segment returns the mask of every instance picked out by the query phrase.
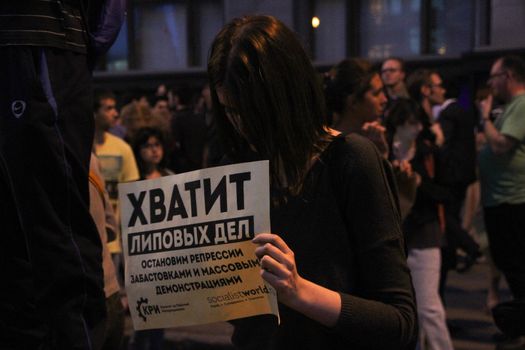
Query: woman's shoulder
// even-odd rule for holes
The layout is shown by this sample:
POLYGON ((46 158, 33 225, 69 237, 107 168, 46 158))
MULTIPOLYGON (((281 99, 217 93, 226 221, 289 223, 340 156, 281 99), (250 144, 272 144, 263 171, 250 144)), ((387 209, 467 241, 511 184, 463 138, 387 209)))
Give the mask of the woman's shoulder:
POLYGON ((340 161, 349 162, 349 161, 358 163, 374 161, 380 157, 379 152, 372 142, 367 138, 358 134, 353 133, 335 138, 331 146, 328 150, 329 156, 331 158, 335 156, 340 161))

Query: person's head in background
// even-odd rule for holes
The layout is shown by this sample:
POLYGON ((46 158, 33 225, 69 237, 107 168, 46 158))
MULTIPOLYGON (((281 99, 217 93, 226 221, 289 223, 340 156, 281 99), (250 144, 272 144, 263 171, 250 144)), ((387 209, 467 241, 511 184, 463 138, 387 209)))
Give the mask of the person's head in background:
POLYGON ((429 118, 432 118, 432 108, 433 106, 442 104, 445 100, 445 95, 446 91, 443 86, 443 82, 440 76, 437 72, 427 69, 418 69, 411 74, 407 79, 407 87, 410 97, 420 104, 427 114, 429 118))
POLYGON ((405 72, 404 61, 400 58, 394 57, 390 57, 383 62, 381 66, 381 76, 382 80, 387 92, 388 96, 395 99, 400 97, 407 98, 408 96, 404 80, 405 80, 405 72))
POLYGON ((510 102, 511 98, 521 93, 525 90, 525 60, 518 56, 514 55, 509 55, 497 59, 492 66, 488 83, 492 94, 496 99, 506 103, 510 102))
POLYGON ((124 106, 129 104, 132 102, 137 103, 142 106, 146 107, 150 107, 149 101, 148 98, 149 93, 146 92, 141 90, 132 90, 123 94, 123 95, 119 100, 121 106, 124 106))
POLYGON ((170 113, 169 108, 168 98, 166 96, 162 95, 156 95, 151 97, 149 103, 151 107, 152 112, 161 115, 165 115, 170 113))
POLYGON ((190 87, 185 85, 175 87, 171 90, 172 100, 173 105, 172 108, 176 111, 174 112, 179 112, 185 110, 191 109, 193 101, 194 95, 194 91, 190 87))
POLYGON ((122 126, 126 129, 126 133, 124 138, 127 142, 132 143, 134 138, 137 131, 142 128, 151 125, 153 121, 153 116, 149 104, 144 104, 137 101, 133 101, 125 105, 121 110, 121 122, 122 126))
POLYGON ((238 160, 242 160, 242 155, 245 150, 253 150, 255 158, 270 160, 270 172, 272 184, 293 193, 297 193, 313 159, 323 150, 331 137, 324 127, 325 106, 320 79, 296 35, 281 22, 273 17, 267 16, 250 16, 233 20, 220 31, 213 42, 208 63, 208 71, 215 118, 227 152, 238 160))
POLYGON ((161 96, 155 95, 150 97, 149 101, 151 106, 151 121, 145 124, 146 125, 158 128, 166 134, 164 135, 170 135, 171 131, 172 113, 169 107, 169 100, 167 96, 161 96))
POLYGON ((97 91, 94 95, 93 104, 93 108, 95 123, 95 130, 100 131, 106 132, 111 128, 116 125, 119 115, 116 105, 116 98, 114 94, 110 91, 97 91))
POLYGON ((203 113, 210 114, 210 113, 212 109, 212 104, 209 83, 205 83, 202 87, 200 91, 200 94, 198 95, 194 104, 194 111, 196 114, 203 113))
POLYGON ((325 85, 325 92, 329 109, 333 114, 332 126, 336 129, 344 133, 359 131, 365 123, 377 121, 382 117, 387 101, 383 88, 383 84, 377 71, 373 69, 371 64, 367 61, 359 59, 345 59, 332 68, 329 74, 329 79, 325 85))
POLYGON ((151 179, 166 175, 165 170, 166 160, 165 153, 165 141, 162 131, 156 128, 150 127, 145 127, 138 130, 137 131, 133 140, 132 146, 139 170, 140 175, 142 179, 151 179))
POLYGON ((393 104, 390 112, 384 123, 387 131, 387 138, 391 147, 390 146, 391 153, 390 158, 400 160, 409 160, 403 152, 403 146, 407 148, 415 143, 416 140, 423 127, 422 120, 426 117, 422 108, 418 103, 411 99, 399 98, 393 104))

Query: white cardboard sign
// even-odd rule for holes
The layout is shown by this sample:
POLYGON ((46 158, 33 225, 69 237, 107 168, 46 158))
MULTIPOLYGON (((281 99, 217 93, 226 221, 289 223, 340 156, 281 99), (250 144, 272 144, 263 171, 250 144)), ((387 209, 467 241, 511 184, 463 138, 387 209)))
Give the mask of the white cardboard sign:
POLYGON ((125 282, 132 319, 136 330, 194 325, 222 321, 268 313, 278 315, 276 291, 259 276, 260 265, 254 253, 255 246, 251 241, 255 233, 270 232, 269 201, 269 178, 268 161, 259 161, 206 169, 150 180, 119 184, 119 198, 121 206, 122 237, 125 261, 125 282))

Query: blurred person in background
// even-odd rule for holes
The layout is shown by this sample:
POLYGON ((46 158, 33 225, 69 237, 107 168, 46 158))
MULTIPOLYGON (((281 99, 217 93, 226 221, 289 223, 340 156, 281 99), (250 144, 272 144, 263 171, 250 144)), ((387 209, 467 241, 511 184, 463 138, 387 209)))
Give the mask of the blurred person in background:
MULTIPOLYGON (((478 241, 489 266, 489 272, 487 289, 486 308, 489 313, 500 301, 500 285, 503 275, 495 265, 491 256, 488 239, 483 219, 483 209, 481 203, 481 191, 479 177, 479 167, 476 162, 476 171, 477 177, 476 181, 467 187, 463 217, 463 227, 468 232, 478 241)), ((477 114, 476 153, 477 155, 486 143, 486 139, 483 130, 481 111, 481 102, 486 99, 491 92, 489 86, 483 85, 477 89, 474 104, 477 114)), ((494 105, 492 110, 490 115, 494 115, 494 105)), ((490 117, 494 120, 496 118, 490 117)))
POLYGON ((164 135, 161 130, 151 127, 147 127, 138 130, 133 141, 133 149, 140 173, 140 179, 151 179, 174 174, 174 172, 166 167, 165 149, 166 145, 164 135))
POLYGON ((120 349, 123 340, 124 332, 124 308, 121 301, 120 288, 115 267, 107 244, 118 236, 119 225, 116 218, 105 186, 105 182, 100 171, 100 166, 95 154, 93 152, 91 156, 89 178, 90 204, 90 212, 97 227, 100 237, 102 245, 102 256, 104 276, 104 291, 106 299, 106 303, 107 317, 100 331, 103 335, 101 342, 100 350, 111 350, 120 349))
POLYGON ((372 69, 372 65, 368 61, 359 59, 345 59, 332 68, 328 75, 330 79, 326 83, 326 95, 328 107, 333 113, 332 127, 344 134, 356 132, 370 139, 382 154, 386 157, 388 153, 388 149, 385 137, 384 130, 380 123, 380 118, 384 111, 387 101, 383 88, 383 84, 378 73, 372 69))
POLYGON ((410 98, 405 84, 405 71, 404 62, 402 59, 395 57, 391 57, 382 62, 381 68, 381 78, 385 87, 387 97, 390 103, 399 98, 410 98))
POLYGON ((441 250, 445 226, 445 221, 442 192, 443 188, 436 183, 436 161, 437 147, 422 135, 423 126, 428 117, 420 105, 411 99, 398 99, 393 104, 390 112, 386 120, 386 125, 391 146, 391 159, 399 161, 410 161, 413 170, 417 175, 417 192, 415 202, 403 224, 403 228, 407 238, 408 254, 408 264, 413 280, 416 297, 420 332, 419 345, 421 349, 453 349, 451 338, 447 327, 445 310, 439 294, 439 288, 441 261, 441 250))
POLYGON ((446 90, 444 89, 442 80, 438 73, 427 69, 419 69, 410 74, 407 80, 407 89, 411 98, 421 105, 425 113, 426 117, 422 122, 423 124, 423 128, 422 132, 424 137, 439 147, 444 144, 444 139, 443 132, 438 122, 436 124, 433 113, 433 107, 444 103, 446 90))
POLYGON ((440 294, 445 304, 445 290, 448 271, 456 268, 461 272, 466 271, 481 255, 479 245, 467 231, 462 227, 461 211, 465 198, 467 188, 476 178, 475 170, 476 166, 475 131, 476 124, 474 114, 462 108, 457 99, 459 95, 459 88, 449 81, 445 94, 446 100, 434 110, 434 119, 440 125, 444 139, 443 145, 438 149, 437 160, 440 164, 438 168, 440 173, 437 177, 439 184, 447 188, 449 195, 449 199, 445 204, 446 226, 446 235, 447 243, 442 250, 442 265, 440 285, 440 294), (458 259, 457 249, 462 250, 465 254, 462 258, 458 259))
MULTIPOLYGON (((165 148, 164 135, 162 131, 158 129, 150 127, 146 127, 138 130, 133 141, 133 148, 135 156, 139 168, 141 180, 152 179, 175 174, 174 172, 165 167, 166 162, 165 153, 165 148)), ((136 331, 132 334, 128 348, 130 350, 160 350, 163 348, 164 336, 164 329, 146 330, 136 331)))
POLYGON ((525 76, 525 62, 521 57, 509 55, 497 59, 492 66, 488 83, 492 93, 481 104, 483 126, 486 143, 479 155, 481 190, 485 224, 490 244, 490 248, 495 264, 504 274, 516 303, 508 310, 518 312, 513 317, 511 312, 502 315, 496 313, 500 305, 493 310, 496 323, 502 320, 495 316, 501 316, 504 321, 508 315, 507 327, 501 330, 511 336, 525 335, 524 327, 517 331, 517 318, 525 319, 525 308, 518 303, 524 304, 525 294, 525 238, 523 231, 525 224, 525 76), (505 105, 503 113, 493 121, 491 117, 492 103, 496 99, 503 101, 505 105))
MULTIPOLYGON (((114 126, 119 115, 117 108, 115 95, 109 91, 100 91, 95 94, 93 109, 93 114, 95 122, 95 138, 93 148, 97 157, 100 167, 100 171, 105 182, 111 204, 118 222, 120 219, 120 215, 118 199, 118 184, 124 182, 134 181, 139 179, 139 175, 138 170, 133 152, 128 143, 122 139, 109 133, 109 129, 114 126)), ((113 260, 118 272, 119 280, 123 286, 123 282, 122 248, 121 243, 120 231, 117 231, 117 236, 109 238, 108 248, 112 255, 113 260)))
POLYGON ((193 95, 193 90, 188 87, 181 87, 175 91, 177 98, 177 107, 173 116, 171 129, 173 138, 170 150, 169 166, 178 173, 201 169, 203 167, 204 153, 207 135, 207 127, 205 117, 205 113, 195 113, 192 105, 193 95))
MULTIPOLYGON (((345 59, 331 69, 325 82, 325 92, 328 108, 333 114, 333 128, 345 134, 356 132, 368 138, 374 143, 385 159, 388 157, 389 150, 384 127, 380 122, 380 118, 383 114, 386 106, 386 99, 379 73, 373 69, 372 65, 367 61, 359 59, 345 59)), ((390 185, 397 189, 401 213, 402 218, 406 217, 415 199, 415 184, 416 178, 412 172, 410 163, 406 161, 393 160, 392 164, 396 183, 390 185)), ((390 170, 390 164, 386 164, 386 169, 390 170)))

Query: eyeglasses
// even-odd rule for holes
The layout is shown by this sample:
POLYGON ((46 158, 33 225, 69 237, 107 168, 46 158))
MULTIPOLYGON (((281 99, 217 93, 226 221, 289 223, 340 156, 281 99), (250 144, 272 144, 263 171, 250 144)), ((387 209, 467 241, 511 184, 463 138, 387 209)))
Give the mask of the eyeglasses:
POLYGON ((496 78, 500 76, 506 76, 508 73, 505 71, 501 71, 503 72, 494 73, 490 75, 488 81, 494 80, 496 78))
POLYGON ((431 83, 427 85, 431 88, 441 88, 441 89, 443 88, 443 84, 442 83, 436 84, 431 83))

